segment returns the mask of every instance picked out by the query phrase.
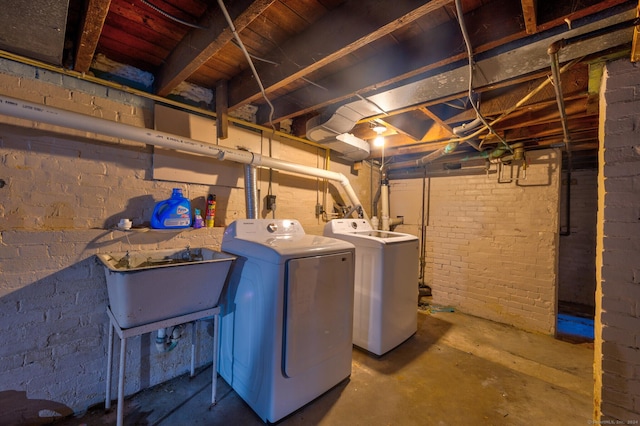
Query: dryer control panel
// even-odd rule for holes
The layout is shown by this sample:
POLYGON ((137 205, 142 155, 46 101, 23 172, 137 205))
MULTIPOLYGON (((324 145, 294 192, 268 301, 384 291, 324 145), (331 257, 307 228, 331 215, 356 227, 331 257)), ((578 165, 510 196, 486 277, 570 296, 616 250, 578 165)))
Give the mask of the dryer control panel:
POLYGON ((230 233, 236 238, 255 241, 265 241, 272 238, 283 237, 289 237, 305 235, 305 231, 299 222, 293 219, 242 219, 234 222, 225 230, 225 234, 230 233))

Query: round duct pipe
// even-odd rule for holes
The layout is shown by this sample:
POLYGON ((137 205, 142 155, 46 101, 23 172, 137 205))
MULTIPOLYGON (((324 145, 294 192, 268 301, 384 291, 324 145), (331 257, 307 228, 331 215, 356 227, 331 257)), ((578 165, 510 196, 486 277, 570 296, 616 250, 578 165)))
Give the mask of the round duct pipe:
POLYGON ((247 163, 244 167, 245 193, 246 211, 246 219, 258 219, 258 201, 257 178, 256 167, 247 163))

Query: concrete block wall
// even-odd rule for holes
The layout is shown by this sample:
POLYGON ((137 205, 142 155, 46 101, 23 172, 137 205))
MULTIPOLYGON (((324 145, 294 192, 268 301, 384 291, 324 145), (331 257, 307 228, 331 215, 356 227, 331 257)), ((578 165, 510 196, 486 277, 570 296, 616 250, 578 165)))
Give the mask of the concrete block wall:
POLYGON ((597 263, 598 285, 596 296, 596 311, 595 350, 595 419, 613 424, 636 424, 640 419, 640 259, 638 255, 640 248, 640 64, 621 59, 606 65, 600 96, 599 201, 597 247, 597 263))
MULTIPOLYGON (((593 308, 595 304, 595 290, 596 286, 595 263, 597 194, 597 168, 587 170, 574 170, 571 175, 571 182, 570 235, 560 235, 560 242, 558 297, 559 301, 575 303, 593 308)), ((565 217, 567 178, 563 173, 562 195, 560 209, 560 229, 566 231, 565 217)))
MULTIPOLYGON (((497 175, 489 175, 430 178, 426 188, 426 254, 425 283, 432 288, 433 303, 451 306, 466 313, 546 334, 554 334, 555 330, 558 241, 558 208, 559 204, 561 153, 555 150, 529 152, 526 179, 499 184, 497 175)), ((422 179, 392 181, 390 189, 391 216, 405 216, 405 224, 396 230, 420 235, 420 219, 422 200, 422 179)))
MULTIPOLYGON (((194 230, 138 230, 125 233, 113 228, 121 217, 132 218, 135 226, 148 222, 156 202, 168 198, 173 187, 180 187, 193 202, 203 202, 209 192, 218 194, 218 215, 223 215, 226 222, 245 216, 244 190, 237 188, 152 180, 152 148, 144 144, 0 116, 0 178, 5 183, 0 189, 0 339, 5 342, 0 349, 0 424, 43 422, 39 412, 46 409, 52 417, 86 409, 93 404, 104 403, 108 322, 106 311, 108 300, 104 271, 94 258, 97 253, 169 248, 198 247, 220 248, 223 227, 194 230), (8 414, 4 407, 14 408, 8 414)), ((148 99, 9 61, 0 59, 0 94, 153 129, 153 103, 148 99)), ((184 341, 169 353, 157 353, 152 335, 129 339, 125 393, 130 394, 187 372, 189 368, 191 335, 188 326, 184 341)), ((310 234, 314 228, 321 230, 314 208, 318 196, 316 179, 300 177, 279 180, 275 173, 274 187, 280 205, 275 215, 294 214, 310 234)), ((286 160, 312 165, 324 163, 324 153, 316 160, 318 150, 293 141, 286 148, 286 160)), ((201 366, 211 362, 211 322, 198 327, 200 339, 196 365, 201 366)), ((331 169, 354 178, 354 187, 369 186, 369 177, 360 185, 347 164, 332 162, 331 169)), ((260 184, 265 196, 268 173, 262 173, 260 184)), ((116 396, 117 364, 115 360, 112 395, 116 396)), ((120 350, 116 337, 115 354, 120 350)))

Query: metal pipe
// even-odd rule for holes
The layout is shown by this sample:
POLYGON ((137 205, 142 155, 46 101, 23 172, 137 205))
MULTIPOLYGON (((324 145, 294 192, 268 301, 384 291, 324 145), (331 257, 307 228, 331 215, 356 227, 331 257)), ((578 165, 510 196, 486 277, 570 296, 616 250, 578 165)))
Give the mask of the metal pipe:
POLYGON ((563 95, 562 85, 560 75, 559 54, 561 49, 572 44, 600 36, 615 31, 634 26, 640 25, 640 17, 635 18, 606 27, 598 29, 566 39, 557 40, 548 47, 547 52, 550 58, 552 75, 558 108, 559 110, 563 131, 564 143, 567 161, 567 191, 566 208, 565 212, 566 216, 566 231, 560 232, 560 235, 567 236, 571 234, 570 223, 571 225, 571 187, 572 157, 570 144, 571 140, 568 128, 568 122, 563 95))
MULTIPOLYGON (((470 154, 454 154, 449 157, 451 161, 464 162, 475 160, 491 160, 499 158, 505 154, 507 150, 512 150, 523 148, 523 143, 515 143, 508 148, 503 145, 499 145, 492 150, 487 150, 470 154)), ((450 149, 447 154, 446 147, 435 151, 417 160, 408 161, 393 163, 386 167, 389 170, 395 170, 405 168, 412 168, 423 167, 427 164, 439 159, 446 155, 450 155, 454 150, 450 149)))
POLYGON ((467 123, 463 123, 462 125, 455 127, 452 130, 455 135, 460 135, 464 133, 472 130, 476 128, 481 124, 483 124, 482 120, 479 116, 477 118, 467 123))
POLYGON ((394 163, 385 167, 389 170, 393 169, 397 169, 407 167, 422 167, 444 156, 448 155, 455 150, 459 146, 459 142, 454 140, 449 142, 446 146, 438 149, 416 160, 394 163))
POLYGON ((259 167, 276 169, 340 182, 348 197, 355 208, 360 209, 364 216, 368 221, 368 217, 365 212, 347 177, 340 173, 330 171, 288 162, 254 153, 223 147, 219 147, 220 155, 219 160, 228 160, 245 164, 254 164, 259 167))
POLYGON ((245 164, 244 167, 245 192, 246 212, 246 219, 258 219, 258 202, 257 179, 256 167, 249 164, 245 164))
POLYGON ((373 216, 377 216, 378 215, 377 206, 381 196, 381 190, 379 185, 376 192, 375 196, 374 194, 373 203, 373 209, 372 214, 373 216))
POLYGON ((254 164, 258 167, 271 168, 336 181, 340 183, 354 207, 361 211, 364 217, 368 219, 365 211, 347 177, 340 173, 297 164, 248 152, 205 143, 192 139, 154 130, 111 121, 100 118, 16 99, 0 95, 0 114, 54 125, 118 138, 127 139, 165 148, 185 151, 203 155, 221 160, 229 160, 244 164, 254 164))
MULTIPOLYGON (((426 243, 425 239, 426 233, 425 219, 425 215, 426 187, 426 177, 423 173, 422 182, 422 192, 421 215, 421 227, 420 248, 419 271, 419 281, 418 283, 420 287, 425 285, 424 278, 426 261, 425 257, 426 251, 426 243)), ((429 181, 429 188, 430 186, 430 179, 429 181)))
POLYGON ((559 235, 566 236, 571 234, 570 226, 571 222, 571 210, 570 206, 571 198, 571 181, 572 163, 571 148, 570 144, 571 140, 568 125, 568 121, 566 112, 560 75, 559 56, 559 52, 566 44, 566 40, 558 40, 549 46, 547 53, 550 55, 553 83, 563 131, 563 139, 567 162, 567 182, 565 214, 566 231, 561 231, 559 235))
POLYGON ((489 175, 496 174, 498 171, 484 167, 473 167, 469 168, 452 170, 431 171, 419 170, 398 170, 390 174, 391 179, 395 180, 402 179, 415 179, 425 177, 429 178, 440 177, 465 176, 478 175, 489 175))

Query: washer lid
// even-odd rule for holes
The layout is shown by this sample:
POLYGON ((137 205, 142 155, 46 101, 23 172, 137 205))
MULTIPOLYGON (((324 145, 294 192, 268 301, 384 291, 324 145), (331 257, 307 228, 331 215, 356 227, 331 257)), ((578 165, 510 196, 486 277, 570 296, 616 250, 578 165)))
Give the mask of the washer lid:
POLYGON ((361 219, 334 219, 327 223, 324 228, 324 235, 330 237, 345 239, 352 242, 357 245, 361 240, 364 244, 364 241, 376 242, 384 244, 390 244, 400 242, 417 240, 418 238, 414 235, 397 232, 374 230, 367 220, 361 219))

